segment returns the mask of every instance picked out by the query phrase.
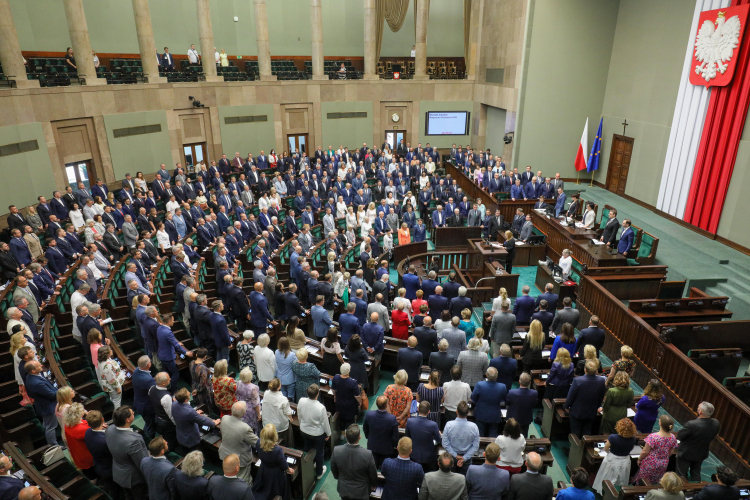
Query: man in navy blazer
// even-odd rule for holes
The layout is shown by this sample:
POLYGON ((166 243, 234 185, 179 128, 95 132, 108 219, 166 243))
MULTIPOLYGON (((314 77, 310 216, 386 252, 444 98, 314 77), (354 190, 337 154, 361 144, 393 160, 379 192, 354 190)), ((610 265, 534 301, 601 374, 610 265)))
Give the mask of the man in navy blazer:
POLYGON ((581 438, 592 433, 592 426, 597 414, 598 409, 601 405, 607 390, 605 377, 597 376, 598 366, 592 359, 585 363, 585 376, 575 377, 563 406, 570 414, 570 423, 571 433, 581 438))
POLYGON ((34 408, 37 415, 42 419, 45 431, 45 437, 48 444, 53 446, 57 445, 56 430, 58 423, 55 413, 55 408, 57 404, 57 389, 53 383, 41 375, 43 369, 39 361, 28 361, 24 367, 27 374, 25 387, 28 395, 34 399, 34 408))
POLYGON ((414 265, 410 265, 407 273, 403 275, 403 279, 404 287, 406 290, 405 298, 411 300, 416 300, 416 291, 420 289, 421 285, 421 280, 416 274, 416 269, 414 265))
POLYGON ((420 465, 410 460, 413 445, 412 440, 408 437, 403 437, 398 442, 397 448, 399 457, 386 459, 382 464, 381 471, 385 479, 385 484, 383 490, 383 498, 390 499, 417 500, 420 488, 424 479, 425 473, 420 465))
POLYGON ((554 313, 547 310, 548 309, 548 305, 547 301, 543 299, 539 303, 539 311, 535 312, 532 316, 532 321, 537 320, 542 324, 542 329, 545 335, 545 345, 550 342, 549 334, 551 327, 551 325, 554 320, 554 313))
POLYGON ((254 291, 249 294, 251 317, 250 323, 253 330, 258 335, 266 332, 268 324, 276 324, 268 309, 268 304, 263 292, 264 283, 254 283, 254 291))
POLYGON ((113 457, 107 446, 104 425, 104 419, 101 413, 97 410, 92 410, 86 414, 85 419, 89 426, 84 435, 84 442, 94 461, 94 471, 97 477, 97 485, 101 488, 112 498, 119 498, 121 491, 121 487, 114 482, 112 469, 113 463, 113 457))
POLYGON ((364 294, 363 290, 359 289, 356 292, 356 296, 349 300, 355 304, 355 315, 359 321, 360 326, 364 326, 366 322, 367 318, 367 302, 363 298, 364 294))
POLYGON ((217 300, 212 303, 212 313, 209 320, 213 334, 214 341, 217 350, 216 361, 229 360, 229 348, 232 343, 232 338, 229 333, 226 320, 221 313, 224 308, 223 304, 221 300, 217 300))
POLYGON ((443 311, 448 309, 448 300, 442 296, 442 287, 438 286, 435 290, 435 294, 431 296, 428 300, 429 315, 434 323, 438 319, 440 319, 443 311))
POLYGON ((553 293, 554 285, 551 283, 547 283, 545 287, 545 292, 538 296, 535 302, 535 306, 538 310, 541 300, 547 300, 547 310, 551 311, 555 311, 559 297, 557 294, 553 293))
POLYGON ((148 394, 149 389, 155 385, 155 380, 150 373, 151 361, 148 356, 144 355, 138 359, 138 367, 134 372, 132 376, 133 395, 134 395, 133 409, 142 416, 144 423, 143 431, 149 439, 154 436, 155 424, 155 413, 148 394))
POLYGON ((416 392, 420 382, 419 378, 423 361, 423 354, 416 347, 418 342, 416 337, 412 335, 408 339, 406 348, 399 348, 397 355, 397 359, 398 369, 406 371, 408 377, 406 385, 414 392, 416 392))
POLYGON ((164 53, 161 58, 161 65, 164 70, 171 71, 175 70, 174 59, 170 53, 168 47, 164 47, 164 53))
POLYGON ((177 441, 189 452, 198 449, 201 441, 201 431, 200 427, 206 426, 212 429, 221 423, 219 419, 213 420, 205 416, 190 405, 190 393, 187 388, 182 387, 175 394, 175 399, 172 403, 171 411, 175 424, 177 437, 177 441))
POLYGON ((375 460, 376 467, 380 468, 384 460, 395 456, 399 437, 399 425, 395 416, 387 412, 387 397, 381 396, 376 399, 377 410, 367 412, 363 425, 363 429, 367 442, 367 449, 371 451, 375 460))
POLYGON ((175 498, 176 494, 175 485, 176 468, 165 456, 168 450, 168 445, 162 436, 158 436, 149 442, 148 446, 149 456, 143 458, 140 463, 140 469, 148 487, 149 495, 154 499, 159 498, 167 500, 175 498))
POLYGON ((458 296, 450 299, 449 311, 452 317, 457 317, 461 318, 461 312, 465 309, 472 310, 472 303, 471 299, 465 296, 467 291, 465 287, 462 286, 458 288, 458 296))
POLYGON ((339 318, 339 326, 341 337, 341 342, 344 347, 348 344, 350 338, 355 334, 361 335, 361 327, 359 323, 359 320, 355 314, 356 309, 356 305, 353 301, 347 304, 346 313, 341 314, 339 318))
POLYGON ((512 355, 511 347, 507 344, 502 344, 499 350, 500 356, 491 359, 489 366, 496 369, 498 374, 497 378, 497 382, 505 384, 507 394, 511 391, 513 382, 517 372, 517 361, 512 355))
POLYGON ((622 223, 622 228, 623 228, 618 245, 617 252, 623 256, 627 257, 628 252, 633 245, 633 241, 635 235, 631 227, 631 220, 625 218, 622 223))
POLYGON ((14 465, 11 459, 4 455, 0 457, 0 498, 3 499, 13 500, 17 498, 20 491, 25 488, 24 480, 11 475, 10 472, 14 465))
POLYGON ((442 205, 438 205, 436 210, 432 214, 432 221, 433 227, 444 227, 446 223, 446 216, 444 211, 442 205))
POLYGON ((436 281, 437 274, 433 271, 429 272, 427 279, 422 280, 421 288, 423 292, 423 300, 429 300, 430 297, 435 294, 436 289, 439 285, 438 281, 436 281))
POLYGON ((513 314, 516 316, 517 324, 527 324, 531 322, 531 318, 536 307, 533 297, 529 296, 530 288, 527 284, 522 287, 522 296, 516 299, 513 309, 513 314))
POLYGON ((557 200, 555 206, 555 216, 558 217, 565 212, 565 206, 566 196, 564 193, 562 188, 559 188, 558 191, 557 200))
POLYGON ((519 388, 511 390, 508 394, 506 399, 507 409, 507 418, 515 418, 521 427, 523 435, 528 438, 529 427, 533 420, 533 411, 536 406, 538 399, 538 394, 536 390, 528 388, 531 382, 531 378, 529 374, 525 372, 519 377, 519 388))
POLYGON ((418 407, 418 417, 408 418, 405 430, 405 436, 411 438, 413 447, 410 459, 421 465, 425 473, 437 470, 437 446, 442 440, 439 428, 436 422, 428 418, 431 408, 429 401, 421 401, 418 407))
POLYGON ((586 345, 593 345, 596 349, 598 359, 600 351, 602 349, 605 341, 605 331, 599 327, 599 317, 595 315, 592 315, 589 321, 589 327, 581 331, 576 343, 576 346, 572 355, 579 354, 579 357, 583 358, 586 345))

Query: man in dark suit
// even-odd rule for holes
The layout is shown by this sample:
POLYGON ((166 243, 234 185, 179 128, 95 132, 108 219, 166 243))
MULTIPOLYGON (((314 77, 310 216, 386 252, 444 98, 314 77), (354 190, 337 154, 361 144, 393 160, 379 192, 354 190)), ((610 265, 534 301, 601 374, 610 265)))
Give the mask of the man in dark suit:
MULTIPOLYGON (((331 459, 331 472, 337 481, 337 491, 341 497, 353 500, 369 500, 370 494, 377 484, 377 471, 372 452, 359 446, 360 436, 360 430, 358 424, 353 424, 346 428, 346 436, 347 444, 335 447, 331 459)), ((215 500, 226 500, 224 499, 211 499, 215 500)))
POLYGON ((548 309, 548 305, 547 301, 543 299, 539 303, 539 310, 533 314, 531 319, 532 321, 537 320, 542 324, 542 330, 545 335, 545 346, 550 340, 549 335, 550 329, 555 317, 554 313, 547 310, 548 309))
POLYGON ((92 410, 86 414, 85 419, 90 428, 85 431, 84 440, 85 444, 94 461, 94 471, 97 477, 97 485, 113 499, 120 498, 121 490, 120 486, 114 482, 112 469, 113 465, 113 459, 106 442, 103 415, 97 410, 92 410))
POLYGON ((714 406, 706 401, 700 403, 697 410, 698 418, 687 422, 677 434, 677 438, 680 442, 677 453, 676 470, 678 475, 687 478, 689 469, 690 474, 689 479, 694 482, 701 480, 701 470, 702 462, 708 458, 710 445, 719 432, 721 425, 717 419, 713 419, 714 406))
POLYGON ((536 390, 529 388, 531 382, 531 378, 529 374, 524 371, 519 378, 519 388, 509 391, 506 401, 507 407, 507 418, 515 418, 521 428, 523 434, 527 439, 529 427, 533 419, 533 411, 538 400, 538 394, 536 390))
POLYGON ((142 459, 140 466, 141 471, 147 484, 149 495, 153 498, 169 499, 175 497, 175 477, 177 469, 170 461, 165 459, 168 448, 168 443, 160 436, 156 436, 148 445, 149 456, 142 459))
POLYGON ((455 271, 451 271, 448 276, 448 281, 443 283, 443 296, 447 298, 450 302, 453 298, 458 297, 459 293, 459 288, 462 286, 456 281, 457 275, 455 271))
POLYGON ((532 452, 526 455, 526 462, 527 471, 522 474, 515 474, 511 479, 508 493, 506 498, 512 499, 535 500, 551 500, 554 492, 553 479, 545 474, 538 473, 542 466, 542 460, 539 454, 532 452))
POLYGON ((382 465, 382 473, 385 478, 385 484, 383 490, 383 497, 389 499, 417 500, 420 486, 421 488, 425 473, 422 467, 417 463, 410 460, 413 445, 412 440, 408 437, 403 437, 397 442, 398 458, 389 458, 384 461, 382 465))
POLYGON ((450 299, 449 306, 449 311, 452 317, 457 317, 462 318, 461 314, 464 309, 472 310, 472 302, 470 298, 466 297, 467 289, 462 286, 458 288, 458 296, 450 299))
POLYGON ((144 355, 138 359, 138 367, 134 372, 132 376, 132 381, 134 398, 133 407, 136 412, 141 415, 144 421, 143 431, 148 438, 155 434, 155 416, 154 409, 148 396, 148 392, 151 387, 155 385, 155 381, 150 372, 151 366, 151 362, 148 356, 144 355))
POLYGON ((187 388, 181 388, 175 394, 171 409, 176 429, 177 440, 182 447, 187 451, 193 451, 198 449, 201 441, 201 435, 200 426, 214 428, 220 423, 219 419, 213 420, 203 415, 197 410, 190 405, 190 393, 187 388))
POLYGON ((429 297, 428 302, 429 311, 429 315, 433 322, 440 318, 443 311, 448 309, 448 300, 442 296, 442 286, 435 287, 435 294, 429 297))
POLYGON ((240 460, 237 454, 230 454, 225 457, 222 463, 223 475, 216 474, 211 477, 208 482, 207 492, 210 500, 255 500, 250 485, 243 480, 237 477, 240 470, 240 460))
POLYGON ((376 467, 379 469, 385 459, 393 457, 396 455, 395 449, 398 443, 399 435, 398 429, 399 425, 395 416, 387 412, 387 397, 381 396, 376 399, 377 410, 367 412, 363 425, 363 429, 365 436, 368 440, 367 449, 372 452, 375 462, 376 467))
POLYGON ((522 296, 516 299, 513 309, 513 313, 516 317, 517 324, 527 324, 531 322, 531 317, 536 307, 533 297, 529 296, 530 288, 527 284, 522 287, 522 296))
POLYGON ((573 355, 578 354, 579 357, 583 358, 586 345, 593 345, 596 349, 598 359, 601 348, 602 350, 605 340, 605 331, 599 327, 599 317, 595 315, 592 315, 589 321, 589 327, 585 329, 581 330, 580 334, 577 340, 573 355))
POLYGON ((555 311, 557 303, 559 296, 553 292, 555 286, 551 283, 547 283, 545 286, 545 292, 539 295, 536 300, 535 307, 538 308, 541 300, 547 300, 547 309, 551 311, 555 311))
POLYGON ((740 490, 735 484, 739 479, 737 474, 731 468, 721 465, 716 468, 716 479, 719 484, 708 484, 699 492, 692 497, 695 500, 739 500, 741 496, 740 490))
POLYGON ((499 208, 495 213, 494 217, 490 218, 489 229, 490 239, 493 241, 497 241, 497 234, 502 231, 505 224, 504 218, 501 214, 499 208))
POLYGON ((631 221, 628 219, 624 219, 622 224, 623 230, 620 237, 618 244, 617 252, 627 258, 628 251, 632 248, 635 234, 631 227, 631 221))
POLYGON ((417 344, 416 349, 423 354, 423 364, 428 364, 430 356, 433 352, 437 352, 438 343, 437 332, 432 328, 432 321, 430 317, 426 316, 423 321, 423 326, 415 327, 413 335, 417 340, 417 344))
POLYGON ((126 496, 133 499, 148 498, 148 487, 140 469, 140 464, 148 455, 143 437, 130 429, 135 417, 133 410, 128 406, 122 406, 113 412, 113 424, 108 427, 105 433, 106 444, 113 458, 112 463, 113 478, 118 485, 125 489, 126 496))
POLYGON ((518 363, 516 359, 512 355, 511 347, 507 344, 502 344, 499 349, 499 356, 490 360, 489 366, 496 369, 498 373, 497 378, 497 382, 505 384, 507 393, 511 391, 513 382, 516 376, 518 363))
POLYGON ((598 365, 595 361, 591 360, 585 363, 585 375, 574 379, 563 407, 569 411, 571 432, 581 438, 585 435, 590 435, 592 431, 592 426, 597 414, 598 409, 601 405, 607 390, 604 377, 597 377, 598 365))
POLYGON ((164 47, 164 53, 161 58, 161 64, 162 68, 166 71, 174 71, 175 69, 174 60, 173 56, 169 52, 168 47, 164 47))
POLYGON ((10 472, 14 465, 11 459, 7 456, 0 456, 0 498, 10 500, 16 499, 20 491, 25 488, 24 480, 11 475, 10 472))
POLYGON ((442 438, 437 423, 428 418, 431 408, 429 401, 421 401, 418 407, 418 417, 408 418, 404 436, 411 438, 413 447, 411 455, 411 459, 421 465, 425 473, 433 471, 437 469, 437 443, 441 443, 442 438))
POLYGON ((406 371, 408 377, 406 385, 414 392, 416 392, 420 382, 420 374, 423 361, 423 353, 416 349, 418 339, 414 336, 409 336, 407 343, 407 347, 399 349, 397 356, 398 369, 406 371))
POLYGON ((55 415, 55 410, 57 403, 57 388, 47 379, 41 374, 43 369, 41 364, 37 361, 29 361, 24 367, 27 374, 25 387, 27 393, 34 401, 34 408, 38 417, 40 417, 44 425, 45 435, 48 444, 54 446, 58 445, 56 435, 56 429, 58 425, 57 419, 55 415))
POLYGON ((617 215, 617 209, 610 209, 608 216, 608 220, 601 236, 600 241, 604 242, 609 247, 614 247, 617 240, 617 235, 620 225, 620 224, 616 217, 617 215))

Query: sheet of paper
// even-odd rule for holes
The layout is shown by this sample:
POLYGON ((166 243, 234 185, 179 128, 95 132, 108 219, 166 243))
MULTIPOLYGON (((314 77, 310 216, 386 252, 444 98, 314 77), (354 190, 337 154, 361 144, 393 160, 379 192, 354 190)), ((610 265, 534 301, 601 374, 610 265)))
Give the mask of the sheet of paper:
POLYGON ((518 334, 521 339, 525 339, 528 334, 528 332, 526 331, 517 331, 518 334))
POLYGON ((629 418, 634 417, 635 415, 635 411, 628 407, 626 416, 629 418))
POLYGON ((596 245, 605 245, 605 243, 601 241, 593 239, 592 238, 592 243, 596 245))
POLYGON ((549 350, 542 350, 542 357, 549 357, 551 353, 551 351, 549 350))
POLYGON ((525 245, 525 243, 521 241, 516 240, 515 245, 517 246, 521 246, 525 245))
POLYGON ((506 418, 507 414, 507 409, 501 409, 501 414, 503 418, 506 418))
POLYGON ((103 324, 108 324, 113 322, 113 320, 111 317, 106 319, 100 324, 105 325, 103 324))

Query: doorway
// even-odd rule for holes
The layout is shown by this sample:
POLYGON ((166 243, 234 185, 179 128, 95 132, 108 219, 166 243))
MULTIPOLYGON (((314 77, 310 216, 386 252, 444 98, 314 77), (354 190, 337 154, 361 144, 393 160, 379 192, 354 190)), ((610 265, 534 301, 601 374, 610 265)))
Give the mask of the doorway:
POLYGON ((184 157, 184 165, 186 166, 187 172, 191 172, 195 171, 195 165, 199 164, 201 161, 205 161, 208 166, 208 157, 206 143, 196 143, 194 144, 183 145, 184 157))
POLYGON ((385 142, 388 143, 392 151, 395 151, 397 146, 403 138, 405 140, 406 131, 402 130, 386 130, 385 133, 385 142))
POLYGON ((613 134, 613 138, 605 187, 608 190, 619 195, 624 195, 625 191, 634 142, 634 138, 613 134))
POLYGON ((91 186, 90 178, 94 177, 91 168, 91 161, 89 160, 84 161, 69 163, 65 165, 67 179, 69 184, 74 190, 78 189, 78 184, 82 182, 87 190, 90 190, 91 186))
POLYGON ((289 149, 288 151, 290 155, 295 151, 299 152, 300 154, 307 153, 308 134, 295 134, 293 135, 288 135, 288 141, 289 149))

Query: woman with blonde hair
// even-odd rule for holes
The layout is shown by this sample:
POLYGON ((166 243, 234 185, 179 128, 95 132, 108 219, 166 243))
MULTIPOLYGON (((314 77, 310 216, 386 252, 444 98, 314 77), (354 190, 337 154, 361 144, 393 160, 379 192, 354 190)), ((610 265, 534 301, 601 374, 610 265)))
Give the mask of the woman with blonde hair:
POLYGON ((530 325, 528 334, 524 340, 522 348, 520 353, 522 358, 523 371, 529 373, 533 367, 540 365, 543 361, 542 356, 542 351, 544 347, 544 333, 542 329, 542 323, 538 320, 533 320, 530 325))
POLYGON ((402 222, 401 227, 398 231, 398 241, 399 245, 403 245, 411 243, 411 234, 408 225, 402 222))
POLYGON ((627 485, 630 477, 630 470, 631 466, 630 453, 637 442, 636 435, 637 431, 633 422, 626 418, 619 419, 609 432, 602 429, 602 434, 609 434, 603 450, 607 453, 594 480, 593 487, 601 496, 604 492, 603 481, 608 480, 616 487, 621 487, 627 485))
POLYGON ((246 423, 250 426, 254 433, 258 435, 260 431, 261 411, 261 403, 258 386, 252 383, 253 377, 253 373, 249 368, 245 367, 240 372, 235 393, 235 397, 236 401, 241 401, 246 403, 246 411, 242 419, 246 423))
POLYGON ((43 224, 41 218, 38 214, 34 206, 28 206, 27 211, 26 220, 29 226, 36 232, 42 229, 43 224))
POLYGON ((630 378, 624 371, 617 373, 614 377, 612 387, 607 390, 602 408, 602 417, 600 434, 607 434, 612 432, 615 428, 616 423, 627 416, 627 410, 633 405, 634 393, 630 385, 630 378))
POLYGON ((384 393, 387 399, 387 411, 396 417, 400 427, 405 429, 407 420, 409 417, 413 395, 412 391, 407 386, 408 376, 405 370, 401 369, 394 376, 394 384, 388 385, 384 393))
POLYGON ((507 305, 510 309, 511 302, 508 296, 507 290, 504 288, 500 288, 499 292, 499 296, 493 300, 492 309, 493 313, 500 312, 503 304, 507 305))
POLYGON ((236 400, 235 396, 237 385, 235 380, 227 375, 228 367, 227 360, 221 360, 216 362, 214 366, 213 381, 214 400, 216 405, 220 412, 220 417, 231 414, 231 408, 236 400))
POLYGON ((419 289, 415 292, 416 298, 412 300, 411 305, 412 311, 420 311, 422 305, 427 303, 427 301, 423 299, 424 295, 423 290, 419 289))
POLYGON ((66 385, 59 388, 56 394, 57 404, 55 408, 55 415, 61 430, 62 437, 65 444, 67 447, 67 439, 65 431, 64 414, 66 409, 73 403, 73 399, 75 396, 75 392, 72 387, 66 385))
POLYGON ((584 358, 579 360, 576 366, 575 371, 575 376, 580 376, 585 374, 585 365, 587 361, 594 361, 599 368, 600 362, 597 355, 596 347, 588 343, 584 348, 584 358))
POLYGON ((358 225, 361 226, 367 216, 367 212, 365 210, 365 206, 363 205, 358 205, 356 214, 357 216, 358 225))
POLYGON ((480 346, 479 351, 485 354, 489 353, 489 344, 488 340, 484 339, 484 333, 485 333, 483 328, 476 328, 474 331, 474 337, 478 339, 481 343, 481 348, 480 346))
POLYGON ((352 206, 348 206, 346 209, 345 220, 347 229, 353 229, 360 226, 357 217, 352 206))
POLYGON ((509 275, 512 271, 512 265, 515 255, 515 240, 512 231, 505 231, 505 241, 503 245, 507 252, 507 255, 505 261, 505 270, 509 275))
POLYGON ((19 392, 22 397, 20 404, 22 406, 29 406, 33 404, 33 400, 27 395, 25 387, 25 368, 21 369, 20 364, 23 358, 26 363, 36 359, 36 348, 33 343, 29 342, 27 337, 24 334, 24 330, 20 330, 11 337, 10 348, 10 352, 13 357, 14 372, 16 381, 19 387, 19 392))
POLYGON ((459 329, 465 332, 468 338, 469 337, 475 334, 475 331, 477 328, 472 318, 472 313, 470 309, 466 308, 461 311, 461 318, 459 325, 459 329))
POLYGON ((404 340, 407 340, 409 336, 409 327, 411 324, 408 313, 405 310, 405 302, 399 302, 396 307, 392 312, 391 316, 392 322, 392 333, 393 337, 404 340))
POLYGON ((613 362, 607 378, 607 383, 608 387, 611 387, 614 376, 621 371, 625 372, 631 379, 635 370, 635 363, 634 354, 632 348, 626 345, 623 345, 620 350, 621 354, 621 358, 613 362))
POLYGON ((293 474, 294 470, 289 467, 282 449, 277 443, 279 439, 275 426, 267 423, 260 432, 260 438, 256 444, 256 453, 261 464, 252 485, 253 496, 257 500, 270 500, 279 495, 284 500, 289 500, 291 496, 289 481, 285 474, 293 474))
POLYGON ((333 274, 335 273, 335 269, 336 259, 337 261, 336 253, 331 251, 327 255, 327 262, 329 273, 333 274))
POLYGON ((114 406, 115 411, 122 405, 122 385, 126 379, 125 371, 123 372, 119 363, 112 358, 113 352, 109 346, 104 345, 100 347, 97 355, 98 361, 99 382, 103 391, 107 392, 114 406))
POLYGON ((95 242, 94 238, 96 234, 98 234, 97 230, 94 228, 95 223, 93 219, 87 219, 85 222, 86 228, 85 226, 84 232, 85 242, 86 246, 90 245, 95 242))
POLYGON ((361 230, 360 233, 363 239, 369 235, 369 231, 373 226, 374 219, 370 219, 370 217, 365 213, 362 218, 360 225, 361 230))
POLYGON ((545 395, 545 399, 552 400, 558 398, 566 398, 574 377, 574 368, 569 351, 563 347, 557 350, 556 355, 546 382, 545 395))
POLYGON ((375 203, 371 201, 368 205, 367 208, 367 214, 369 218, 369 220, 374 221, 377 216, 376 205, 375 203))
POLYGON ((307 390, 312 385, 318 383, 321 373, 314 363, 308 362, 308 352, 303 346, 296 351, 296 361, 292 366, 292 370, 296 378, 294 400, 296 403, 302 398, 307 397, 307 390))
POLYGON ((663 489, 652 489, 647 492, 645 500, 684 500, 686 495, 682 492, 683 484, 682 480, 675 472, 667 472, 662 477, 659 483, 663 489))
POLYGON ((90 428, 87 422, 83 417, 87 413, 82 404, 78 403, 73 403, 67 407, 63 414, 64 431, 67 438, 67 445, 72 460, 76 467, 81 470, 84 476, 89 479, 94 479, 98 476, 94 471, 94 460, 85 443, 85 433, 90 428))

